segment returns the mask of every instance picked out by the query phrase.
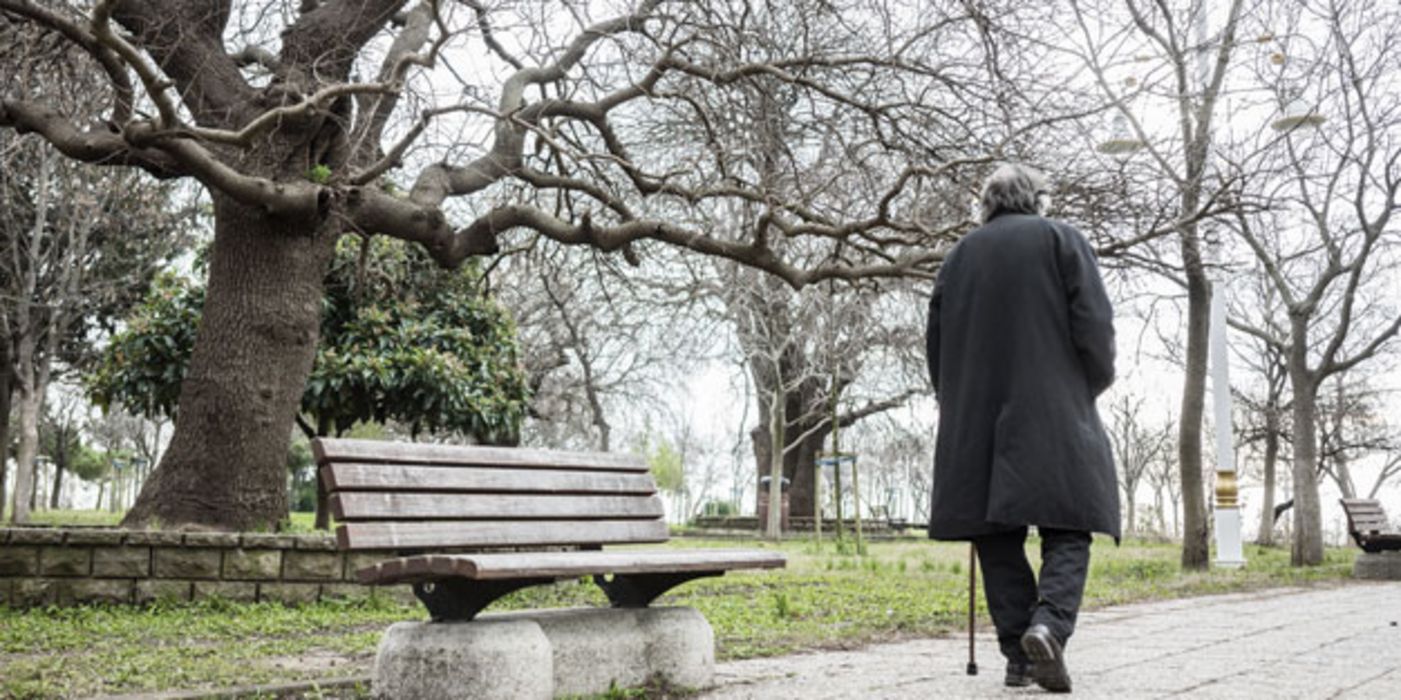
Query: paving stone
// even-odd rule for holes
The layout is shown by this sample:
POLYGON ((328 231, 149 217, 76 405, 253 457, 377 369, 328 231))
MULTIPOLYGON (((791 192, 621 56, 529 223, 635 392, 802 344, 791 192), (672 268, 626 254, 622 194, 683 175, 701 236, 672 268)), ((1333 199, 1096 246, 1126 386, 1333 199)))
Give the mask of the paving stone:
POLYGON ((156 578, 219 579, 222 552, 217 549, 187 548, 156 548, 154 554, 154 574, 156 578))
POLYGON ((125 538, 128 531, 117 529, 94 528, 71 529, 66 534, 65 542, 70 545, 121 545, 125 538))
POLYGON ((239 546, 239 533, 211 532, 190 532, 184 534, 183 544, 188 547, 209 547, 230 548, 239 546))
POLYGON ((252 582, 214 581, 198 581, 193 583, 193 600, 199 600, 209 598, 217 598, 230 601, 243 602, 256 602, 258 595, 257 584, 252 582))
POLYGON ((260 533, 247 533, 241 535, 240 540, 241 546, 246 549, 258 548, 263 549, 289 549, 293 547, 294 538, 289 535, 268 534, 260 533))
MULTIPOLYGON (((1359 583, 1321 589, 1286 589, 1137 604, 1081 613, 1077 631, 1066 652, 1076 699, 1100 699, 1177 697, 1273 700, 1277 698, 1401 698, 1401 656, 1378 653, 1401 645, 1401 619, 1401 583, 1359 583)), ((707 699, 836 700, 840 698, 996 698, 1045 695, 1037 688, 1012 691, 1001 686, 1003 664, 989 622, 982 621, 976 643, 981 675, 966 676, 967 636, 956 634, 941 638, 875 645, 860 650, 803 654, 718 664, 716 686, 698 696, 707 699)))
POLYGON ((0 576, 32 576, 38 574, 38 547, 25 545, 6 545, 0 547, 0 576))
POLYGON ((374 594, 371 587, 354 584, 338 583, 340 584, 322 584, 320 595, 321 599, 337 599, 354 600, 368 598, 374 594))
POLYGON ((18 545, 23 544, 59 544, 63 541, 64 531, 52 528, 25 527, 12 529, 8 544, 18 545))
POLYGON ((192 585, 189 581, 149 579, 136 582, 134 597, 135 603, 144 604, 159 601, 190 601, 192 594, 192 585))
POLYGON ((346 553, 344 556, 344 580, 349 581, 358 581, 356 574, 360 569, 367 568, 383 561, 388 557, 381 553, 346 553))
POLYGON ((48 546, 40 549, 39 570, 41 575, 62 577, 71 576, 87 576, 91 574, 92 549, 88 547, 48 546))
POLYGON ((299 550, 322 551, 335 551, 337 548, 337 541, 334 536, 318 535, 301 535, 295 537, 295 548, 299 550))
POLYGON ((93 603, 130 604, 133 599, 134 580, 129 579, 83 579, 64 582, 64 588, 60 593, 61 603, 93 603))
POLYGON ((176 531, 148 530, 134 530, 127 533, 125 542, 129 545, 154 545, 177 546, 183 543, 183 533, 176 531))
POLYGON ((100 578, 144 578, 149 576, 151 571, 151 550, 147 547, 139 547, 123 546, 121 547, 101 547, 94 550, 92 576, 100 578))
POLYGON ((292 604, 311 603, 319 599, 321 585, 314 583, 263 583, 257 584, 259 588, 258 596, 260 601, 268 601, 292 604))
POLYGON ((56 602, 57 598, 57 587, 55 582, 47 579, 31 578, 24 579, 14 579, 12 588, 11 599, 14 606, 20 608, 45 605, 56 602))
POLYGON ((241 580, 278 580, 281 569, 282 551, 274 549, 232 549, 224 552, 223 578, 241 580))
POLYGON ((309 580, 326 581, 340 580, 343 573, 343 556, 337 552, 288 551, 283 554, 282 579, 289 581, 305 581, 309 580))

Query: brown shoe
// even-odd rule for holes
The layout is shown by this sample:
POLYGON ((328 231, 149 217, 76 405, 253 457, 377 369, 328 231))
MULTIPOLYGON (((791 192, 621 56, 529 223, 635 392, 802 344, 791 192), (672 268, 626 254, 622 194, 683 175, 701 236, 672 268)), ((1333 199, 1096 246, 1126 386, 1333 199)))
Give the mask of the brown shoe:
POLYGON ((1063 647, 1045 625, 1038 624, 1030 627, 1020 639, 1021 648, 1034 663, 1032 675, 1038 685, 1048 691, 1058 693, 1071 693, 1071 680, 1064 662, 1063 647))

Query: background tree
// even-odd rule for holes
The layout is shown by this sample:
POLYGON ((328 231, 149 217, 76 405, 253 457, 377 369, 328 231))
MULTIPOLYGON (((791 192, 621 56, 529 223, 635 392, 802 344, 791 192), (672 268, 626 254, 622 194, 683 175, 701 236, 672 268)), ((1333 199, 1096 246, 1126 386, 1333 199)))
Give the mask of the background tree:
POLYGON ((1119 485, 1126 506, 1125 517, 1125 536, 1136 535, 1140 523, 1137 517, 1138 491, 1154 462, 1160 460, 1160 452, 1171 448, 1171 436, 1168 432, 1150 425, 1144 411, 1144 399, 1124 392, 1115 397, 1110 406, 1109 434, 1113 448, 1115 460, 1119 468, 1119 485))
POLYGON ((1051 21, 1064 36, 1076 37, 1068 52, 1089 68, 1102 96, 1129 128, 1133 139, 1145 149, 1155 176, 1171 183, 1173 221, 1178 249, 1173 278, 1183 284, 1187 294, 1185 372, 1178 430, 1178 459, 1184 511, 1183 567, 1198 570, 1208 566, 1208 533, 1201 447, 1207 365, 1208 318, 1211 289, 1200 222, 1206 213, 1218 208, 1214 200, 1222 189, 1211 177, 1211 158, 1217 110, 1237 43, 1237 34, 1244 1, 1230 1, 1219 34, 1197 31, 1205 26, 1206 3, 1138 3, 1131 0, 1070 0, 1069 21, 1051 21), (1146 123, 1134 107, 1136 95, 1162 95, 1164 100, 1145 109, 1169 108, 1174 116, 1172 129, 1161 131, 1146 123), (1147 54, 1151 62, 1127 75, 1124 66, 1136 66, 1133 56, 1147 54))
POLYGON ((1318 403, 1319 472, 1332 480, 1344 498, 1376 498, 1378 491, 1401 472, 1401 432, 1395 422, 1389 419, 1384 408, 1385 394, 1348 374, 1333 375, 1318 403), (1354 469, 1357 464, 1369 457, 1377 457, 1381 463, 1373 479, 1359 485, 1354 469))
POLYGON ((1311 81, 1282 72, 1277 81, 1280 98, 1298 98, 1329 120, 1328 129, 1309 129, 1306 121, 1286 129, 1281 142, 1255 151, 1275 177, 1245 178, 1244 171, 1260 172, 1241 157, 1242 198, 1274 203, 1281 211, 1253 217, 1240 211, 1232 228, 1251 253, 1251 263, 1261 266, 1288 317, 1277 324, 1288 330, 1282 338, 1261 327, 1252 331, 1287 349, 1286 361, 1292 398, 1294 533, 1291 561, 1296 565, 1316 565, 1323 561, 1322 518, 1318 486, 1320 393, 1327 380, 1373 360, 1401 330, 1401 310, 1394 308, 1392 286, 1398 266, 1392 217, 1401 206, 1401 172, 1395 167, 1401 154, 1401 93, 1394 89, 1393 68, 1401 49, 1385 38, 1401 33, 1401 9, 1389 6, 1379 11, 1335 4, 1317 7, 1293 6, 1279 20, 1289 32, 1287 38, 1325 32, 1326 40, 1317 44, 1295 37, 1284 53, 1308 69, 1311 81))
POLYGON ((667 394, 715 355, 717 326, 698 309, 703 301, 672 265, 685 265, 678 255, 654 254, 636 267, 620 265, 624 261, 585 249, 563 249, 535 244, 521 254, 502 259, 489 275, 494 293, 515 316, 531 392, 524 439, 543 445, 608 451, 619 445, 618 433, 641 429, 635 422, 636 415, 666 416, 679 408, 668 403, 667 394))
POLYGON ((1232 327, 1245 331, 1244 341, 1232 344, 1237 366, 1245 367, 1263 386, 1258 391, 1237 390, 1234 395, 1242 408, 1240 444, 1244 449, 1257 451, 1260 457, 1262 489, 1261 507, 1256 543, 1267 546, 1274 544, 1275 505, 1278 488, 1278 466, 1282 447, 1286 447, 1289 441, 1288 371, 1285 362, 1286 348, 1276 344, 1275 340, 1283 337, 1283 329, 1274 324, 1280 315, 1270 310, 1278 303, 1270 303, 1267 282, 1262 297, 1236 297, 1245 303, 1232 305, 1232 327), (1269 333, 1255 335, 1248 332, 1258 324, 1266 324, 1269 333), (1242 321, 1262 309, 1266 310, 1259 321, 1242 321))

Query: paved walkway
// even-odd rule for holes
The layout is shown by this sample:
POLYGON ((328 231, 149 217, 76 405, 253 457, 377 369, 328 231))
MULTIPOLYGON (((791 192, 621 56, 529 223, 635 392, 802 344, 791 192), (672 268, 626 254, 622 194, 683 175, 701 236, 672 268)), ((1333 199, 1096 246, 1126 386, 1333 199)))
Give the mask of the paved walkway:
MULTIPOLYGON (((1076 698, 1401 698, 1401 583, 1356 583, 1333 588, 1279 590, 1130 605, 1083 613, 1067 654, 1076 698)), ((708 699, 963 698, 1022 698, 1048 695, 1037 687, 1014 689, 1002 687, 1004 665, 989 629, 976 638, 981 675, 966 676, 967 636, 877 645, 856 651, 819 653, 724 663, 717 666, 717 689, 700 696, 708 699)))

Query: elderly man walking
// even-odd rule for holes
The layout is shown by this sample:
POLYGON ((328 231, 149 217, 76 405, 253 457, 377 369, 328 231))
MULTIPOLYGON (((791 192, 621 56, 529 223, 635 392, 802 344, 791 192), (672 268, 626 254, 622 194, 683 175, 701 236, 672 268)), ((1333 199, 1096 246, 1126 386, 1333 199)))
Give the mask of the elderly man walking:
POLYGON ((927 358, 939 408, 929 536, 938 540, 972 540, 980 558, 986 597, 1007 664, 1007 686, 1039 685, 1052 692, 1070 692, 1071 686, 1063 649, 1073 633, 1087 575, 1092 531, 1120 537, 1118 490, 1110 446, 1094 401, 1113 382, 1114 338, 1111 308, 1090 245, 1074 227, 1042 216, 1047 199, 1044 177, 1026 166, 1007 164, 995 170, 981 193, 984 225, 964 237, 949 252, 937 276, 928 319, 927 358), (1024 552, 1029 525, 1040 534, 1042 562, 1038 581, 1024 552))

